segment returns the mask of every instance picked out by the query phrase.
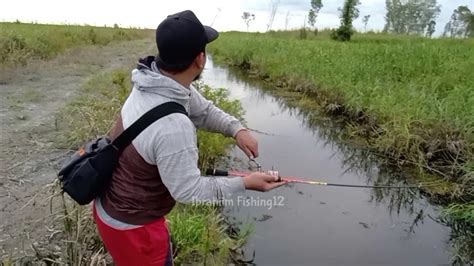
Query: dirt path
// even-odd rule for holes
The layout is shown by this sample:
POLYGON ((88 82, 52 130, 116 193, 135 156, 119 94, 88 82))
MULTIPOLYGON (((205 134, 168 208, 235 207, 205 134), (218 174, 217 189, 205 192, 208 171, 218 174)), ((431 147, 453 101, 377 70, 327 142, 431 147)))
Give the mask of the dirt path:
POLYGON ((76 48, 48 62, 32 62, 26 67, 0 72, 0 175, 0 262, 8 257, 20 257, 32 253, 31 243, 38 242, 42 243, 46 234, 52 235, 47 221, 51 221, 49 206, 47 199, 50 195, 45 187, 56 179, 58 164, 64 159, 65 151, 54 148, 53 141, 56 131, 56 116, 58 112, 92 75, 118 68, 127 68, 134 65, 138 57, 146 55, 154 50, 152 39, 119 43, 115 43, 105 47, 90 47, 76 48))

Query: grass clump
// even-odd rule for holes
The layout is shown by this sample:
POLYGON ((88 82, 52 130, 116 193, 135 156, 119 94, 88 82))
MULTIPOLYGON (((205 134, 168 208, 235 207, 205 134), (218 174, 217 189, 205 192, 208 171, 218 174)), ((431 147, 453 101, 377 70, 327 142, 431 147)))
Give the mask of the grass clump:
MULTIPOLYGON (((233 138, 229 138, 222 135, 200 130, 198 130, 199 162, 199 169, 205 169, 214 167, 218 160, 227 155, 234 142, 233 138)), ((214 89, 201 83, 195 83, 196 88, 209 100, 226 112, 232 115, 241 121, 244 121, 243 114, 244 116, 244 111, 238 100, 229 100, 229 92, 223 88, 214 89)))
POLYGON ((58 125, 64 133, 59 140, 61 148, 74 149, 84 144, 85 141, 101 135, 107 135, 114 124, 121 106, 130 92, 130 84, 128 71, 119 69, 108 73, 101 73, 92 77, 83 87, 81 95, 72 100, 60 114, 58 118, 58 125))
POLYGON ((221 265, 232 262, 234 260, 241 260, 237 257, 240 253, 240 249, 244 243, 251 231, 250 227, 246 226, 236 233, 229 228, 225 219, 217 206, 194 206, 181 204, 177 204, 171 213, 167 216, 171 229, 171 233, 174 240, 174 244, 177 245, 175 263, 180 264, 199 263, 205 265, 221 265))
POLYGON ((450 225, 453 230, 451 237, 451 242, 454 243, 453 248, 454 249, 452 261, 453 265, 463 265, 467 262, 474 262, 474 203, 473 202, 466 204, 452 204, 442 211, 442 221, 447 224, 450 225))

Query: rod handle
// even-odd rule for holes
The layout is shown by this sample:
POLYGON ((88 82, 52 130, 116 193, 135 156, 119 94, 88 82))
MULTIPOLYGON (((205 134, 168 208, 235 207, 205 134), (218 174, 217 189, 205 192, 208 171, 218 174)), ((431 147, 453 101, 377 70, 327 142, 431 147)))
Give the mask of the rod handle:
POLYGON ((207 177, 208 176, 227 176, 229 175, 228 171, 216 169, 208 169, 205 172, 207 177))

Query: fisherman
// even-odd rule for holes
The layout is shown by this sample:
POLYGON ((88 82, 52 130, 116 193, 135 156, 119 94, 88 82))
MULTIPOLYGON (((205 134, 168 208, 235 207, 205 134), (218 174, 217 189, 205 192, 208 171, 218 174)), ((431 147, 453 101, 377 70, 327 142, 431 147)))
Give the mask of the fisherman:
POLYGON ((237 119, 219 109, 201 95, 191 84, 194 80, 198 79, 206 64, 205 46, 219 36, 216 30, 201 23, 192 11, 188 10, 168 16, 156 29, 156 42, 159 54, 157 57, 149 56, 139 60, 137 68, 132 71, 133 89, 122 107, 120 115, 112 132, 112 137, 116 137, 140 117, 155 106, 172 101, 184 106, 189 116, 178 113, 171 114, 153 123, 140 134, 123 152, 119 160, 119 164, 113 175, 110 185, 104 195, 94 201, 94 217, 102 240, 117 265, 172 265, 172 258, 169 232, 164 218, 172 209, 176 201, 189 204, 194 201, 221 201, 236 192, 247 190, 268 191, 284 184, 276 176, 260 172, 255 172, 243 177, 202 177, 198 168, 198 152, 196 136, 196 128, 217 132, 235 138, 237 144, 248 157, 253 158, 258 156, 258 142, 237 119))

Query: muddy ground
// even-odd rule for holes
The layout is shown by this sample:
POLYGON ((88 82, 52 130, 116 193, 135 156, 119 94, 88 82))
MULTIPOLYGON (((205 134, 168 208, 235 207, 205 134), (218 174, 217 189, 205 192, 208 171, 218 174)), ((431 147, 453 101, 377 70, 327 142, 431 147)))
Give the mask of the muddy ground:
MULTIPOLYGON (((0 156, 0 262, 8 258, 17 258, 34 255, 32 244, 39 247, 51 245, 54 241, 57 233, 51 226, 59 209, 53 207, 51 214, 48 198, 52 195, 49 185, 56 180, 57 170, 67 151, 58 149, 54 142, 59 133, 56 124, 57 114, 79 91, 85 82, 93 75, 119 68, 131 68, 138 58, 153 52, 154 44, 150 39, 110 44, 104 47, 84 47, 72 49, 50 61, 32 61, 27 66, 0 70, 0 123, 1 127, 0 156)), ((56 243, 54 248, 60 251, 61 247, 56 243)))

